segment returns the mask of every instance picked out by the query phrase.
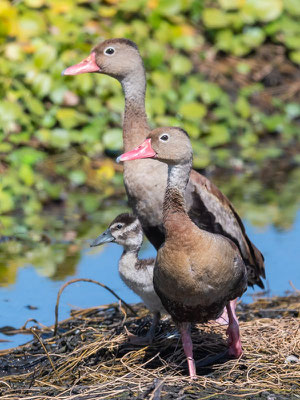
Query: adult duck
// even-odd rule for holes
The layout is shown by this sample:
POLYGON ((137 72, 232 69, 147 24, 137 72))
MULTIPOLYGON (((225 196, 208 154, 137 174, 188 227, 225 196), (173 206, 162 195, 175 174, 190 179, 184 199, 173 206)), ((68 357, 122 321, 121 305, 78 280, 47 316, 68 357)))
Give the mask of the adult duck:
MULTIPOLYGON (((148 135, 150 131, 145 110, 145 101, 146 81, 144 65, 138 49, 135 43, 127 39, 111 39, 103 42, 94 47, 88 57, 79 63, 68 68, 63 71, 63 75, 74 75, 93 72, 108 75, 116 79, 121 83, 125 97, 125 110, 123 124, 124 151, 129 151, 143 141, 148 135)), ((262 254, 248 238, 243 223, 227 197, 211 182, 205 177, 192 169, 185 193, 185 201, 188 214, 197 226, 209 232, 221 234, 231 239, 237 246, 248 269, 248 283, 251 287, 256 283, 259 287, 264 288, 261 278, 265 278, 264 259, 262 254)), ((151 243, 158 249, 164 241, 162 210, 164 193, 167 183, 167 165, 152 159, 144 159, 124 164, 124 182, 130 206, 141 222, 144 232, 151 243)))
POLYGON ((153 316, 152 324, 146 336, 142 337, 138 337, 129 333, 128 334, 130 341, 135 344, 147 344, 152 343, 155 333, 155 329, 160 319, 160 314, 165 311, 160 300, 153 287, 153 272, 155 259, 151 258, 145 259, 139 259, 138 254, 141 248, 143 241, 143 232, 142 227, 137 217, 127 213, 122 213, 115 218, 104 232, 93 241, 91 247, 99 246, 105 243, 116 243, 123 246, 123 252, 119 261, 119 274, 124 283, 135 293, 141 298, 146 306, 151 312, 153 316))
POLYGON ((198 227, 190 218, 187 212, 185 201, 185 192, 188 182, 192 164, 192 148, 186 132, 179 128, 158 128, 151 132, 147 139, 141 145, 119 157, 119 161, 128 161, 150 157, 166 164, 168 168, 167 187, 164 195, 163 210, 163 223, 165 231, 165 241, 157 253, 153 279, 154 287, 164 306, 180 329, 184 350, 187 358, 191 379, 196 376, 190 333, 190 322, 197 322, 203 323, 219 317, 226 305, 229 321, 228 333, 229 339, 229 354, 238 358, 242 353, 238 322, 233 300, 242 295, 247 287, 247 269, 238 249, 234 242, 222 235, 209 232, 198 227))

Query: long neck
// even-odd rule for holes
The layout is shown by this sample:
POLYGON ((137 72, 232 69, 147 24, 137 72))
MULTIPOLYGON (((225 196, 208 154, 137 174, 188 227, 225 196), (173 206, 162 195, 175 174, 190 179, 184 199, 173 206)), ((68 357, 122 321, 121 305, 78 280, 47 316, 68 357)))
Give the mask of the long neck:
POLYGON ((192 163, 192 159, 186 163, 168 166, 168 178, 166 191, 164 199, 163 208, 163 217, 165 226, 166 226, 171 216, 174 216, 174 214, 186 214, 185 199, 184 199, 186 187, 188 182, 192 163))
POLYGON ((131 75, 130 74, 124 78, 121 82, 125 97, 125 110, 123 124, 123 130, 124 150, 127 151, 131 150, 145 140, 150 130, 147 120, 147 117, 145 109, 145 103, 146 81, 145 72, 142 62, 131 75))

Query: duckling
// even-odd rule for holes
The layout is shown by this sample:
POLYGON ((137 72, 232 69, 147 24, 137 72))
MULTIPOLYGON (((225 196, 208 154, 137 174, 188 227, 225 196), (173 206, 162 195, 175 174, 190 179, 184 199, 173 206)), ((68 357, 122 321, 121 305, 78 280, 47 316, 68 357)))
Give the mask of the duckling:
POLYGON ((161 313, 165 311, 160 300, 153 287, 153 272, 155 260, 153 258, 143 259, 137 257, 143 242, 143 231, 139 219, 131 214, 125 213, 119 215, 112 221, 107 230, 97 237, 91 245, 93 247, 106 243, 113 242, 123 246, 123 252, 119 262, 119 273, 121 278, 126 285, 143 300, 144 303, 153 315, 153 319, 150 329, 145 337, 138 337, 128 332, 127 333, 131 342, 135 344, 149 344, 153 341, 155 333, 155 329, 159 322, 161 313))
POLYGON ((153 278, 154 288, 167 312, 169 313, 180 330, 184 351, 187 359, 190 377, 195 379, 196 373, 192 342, 190 334, 190 326, 192 322, 202 323, 219 318, 226 306, 229 320, 228 333, 229 355, 239 358, 242 352, 238 321, 235 312, 235 299, 243 294, 247 287, 247 269, 236 244, 228 238, 220 234, 208 232, 195 224, 188 215, 184 196, 192 165, 192 147, 187 133, 179 128, 170 127, 154 129, 143 143, 131 151, 125 153, 119 157, 117 161, 128 161, 144 158, 153 158, 168 165, 168 177, 163 206, 163 222, 165 234, 165 243, 158 249, 154 270, 153 278))

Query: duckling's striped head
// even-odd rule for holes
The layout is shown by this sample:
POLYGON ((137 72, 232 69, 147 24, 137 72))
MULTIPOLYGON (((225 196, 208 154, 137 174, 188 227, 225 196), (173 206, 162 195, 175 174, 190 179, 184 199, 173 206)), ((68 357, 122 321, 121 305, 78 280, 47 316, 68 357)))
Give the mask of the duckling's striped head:
POLYGON ((143 233, 142 228, 140 222, 137 217, 131 214, 125 213, 119 215, 112 221, 107 230, 100 235, 91 245, 91 247, 97 246, 105 243, 112 242, 122 245, 125 249, 130 250, 139 250, 142 244, 143 240, 143 233))

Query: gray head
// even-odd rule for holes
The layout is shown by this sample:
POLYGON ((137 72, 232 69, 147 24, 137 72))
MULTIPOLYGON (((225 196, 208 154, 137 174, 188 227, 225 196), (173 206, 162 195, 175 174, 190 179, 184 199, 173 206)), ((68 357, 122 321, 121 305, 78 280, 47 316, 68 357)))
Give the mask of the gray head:
POLYGON ((97 237, 91 245, 93 247, 106 243, 113 242, 123 246, 125 250, 138 251, 142 245, 143 239, 143 231, 140 223, 137 217, 127 213, 124 213, 119 215, 112 221, 107 230, 97 237))
POLYGON ((74 75, 92 72, 97 72, 111 76, 121 81, 137 71, 143 69, 143 63, 137 45, 133 42, 124 38, 117 38, 106 40, 100 43, 93 48, 89 56, 78 64, 69 67, 63 71, 63 75, 74 75))
POLYGON ((170 165, 187 164, 191 164, 193 155, 193 151, 189 137, 186 131, 178 127, 163 127, 154 129, 150 132, 147 139, 141 144, 134 149, 119 156, 117 161, 125 161, 148 158, 154 158, 170 165))

